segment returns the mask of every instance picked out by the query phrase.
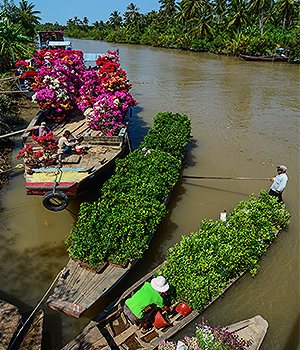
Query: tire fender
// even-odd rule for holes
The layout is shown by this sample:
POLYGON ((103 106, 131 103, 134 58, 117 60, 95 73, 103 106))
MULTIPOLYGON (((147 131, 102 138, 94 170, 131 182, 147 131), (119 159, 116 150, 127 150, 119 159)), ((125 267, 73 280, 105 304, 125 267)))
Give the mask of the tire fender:
POLYGON ((42 202, 45 208, 52 211, 60 211, 64 209, 68 206, 70 200, 68 196, 65 192, 61 191, 56 191, 54 194, 53 191, 48 191, 43 195, 43 199, 42 202), (54 200, 57 199, 57 201, 54 200))

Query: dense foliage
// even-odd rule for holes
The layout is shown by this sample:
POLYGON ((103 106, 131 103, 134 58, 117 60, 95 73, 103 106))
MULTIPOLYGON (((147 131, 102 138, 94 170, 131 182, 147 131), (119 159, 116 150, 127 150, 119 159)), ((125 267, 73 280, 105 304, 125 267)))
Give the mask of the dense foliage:
POLYGON ((276 232, 288 224, 287 220, 289 216, 282 203, 278 203, 276 198, 269 195, 266 190, 261 190, 258 199, 253 195, 246 201, 241 201, 229 216, 226 222, 219 220, 215 222, 205 220, 201 221, 199 229, 189 237, 183 236, 181 241, 169 250, 167 260, 160 272, 164 275, 173 289, 177 299, 181 299, 197 310, 203 309, 211 299, 222 294, 224 288, 230 281, 238 276, 241 271, 249 270, 253 276, 257 271, 259 258, 265 251, 270 243, 274 240, 276 232))
POLYGON ((14 68, 14 63, 19 59, 30 58, 34 51, 34 45, 33 45, 36 33, 36 25, 39 24, 40 17, 38 17, 39 11, 34 10, 34 5, 25 0, 21 0, 18 7, 15 5, 13 1, 5 1, 0 4, 0 71, 5 72, 14 68))
POLYGON ((291 61, 300 57, 300 39, 299 0, 279 0, 272 2, 268 2, 257 0, 231 0, 226 2, 217 0, 213 1, 187 0, 159 0, 161 5, 158 12, 154 10, 143 15, 134 3, 130 3, 127 7, 127 11, 123 15, 118 11, 113 11, 106 22, 96 21, 90 25, 86 16, 82 21, 77 17, 68 20, 66 25, 62 25, 47 23, 39 28, 63 29, 65 35, 69 37, 86 38, 116 42, 134 43, 165 47, 229 54, 247 53, 252 54, 271 54, 278 46, 283 46, 290 50, 291 61))
POLYGON ((187 145, 186 132, 187 129, 190 130, 190 122, 185 116, 178 113, 174 114, 168 112, 166 118, 166 112, 159 112, 156 116, 154 123, 154 128, 150 129, 144 140, 140 146, 140 150, 144 147, 151 149, 159 149, 163 151, 171 154, 176 157, 182 156, 183 149, 187 145))
MULTIPOLYGON (((92 266, 107 260, 114 263, 123 264, 128 260, 137 257, 141 257, 143 251, 147 246, 147 241, 149 237, 155 230, 158 224, 167 212, 163 203, 167 196, 178 180, 181 163, 180 159, 162 150, 153 147, 153 136, 149 145, 145 139, 144 145, 148 150, 140 149, 133 152, 122 160, 117 160, 115 174, 103 186, 99 200, 93 203, 81 203, 77 224, 73 228, 66 241, 69 246, 68 250, 71 257, 86 261, 92 266)), ((191 128, 189 119, 184 115, 159 112, 156 118, 170 120, 166 124, 154 122, 154 127, 148 132, 153 134, 153 129, 157 130, 157 137, 165 136, 165 143, 170 136, 174 145, 169 148, 178 150, 178 154, 182 154, 182 149, 177 149, 176 144, 180 141, 175 137, 178 132, 181 136, 180 145, 188 144, 188 139, 191 128), (164 133, 162 129, 173 122, 176 127, 170 128, 169 133, 164 133), (182 124, 184 125, 185 132, 183 131, 182 124)))

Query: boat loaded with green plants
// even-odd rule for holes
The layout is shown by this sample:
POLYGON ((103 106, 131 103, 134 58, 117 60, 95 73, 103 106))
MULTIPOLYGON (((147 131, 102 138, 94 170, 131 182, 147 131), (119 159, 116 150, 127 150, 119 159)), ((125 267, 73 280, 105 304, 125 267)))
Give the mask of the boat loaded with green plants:
POLYGON ((46 304, 53 309, 61 311, 76 317, 81 317, 87 309, 116 285, 126 274, 142 255, 143 251, 148 248, 151 239, 158 225, 167 212, 166 207, 173 188, 178 180, 185 148, 188 143, 191 130, 191 123, 187 116, 178 113, 164 112, 159 112, 154 119, 154 125, 149 131, 139 148, 123 159, 117 160, 115 173, 103 186, 99 200, 92 203, 81 203, 77 222, 67 239, 68 251, 71 258, 65 270, 64 278, 61 278, 46 304))
MULTIPOLYGON (((160 350, 175 349, 174 345, 166 341, 197 317, 215 301, 247 271, 254 275, 258 272, 258 260, 272 243, 280 231, 288 225, 289 214, 282 203, 278 203, 276 198, 269 196, 266 190, 262 190, 257 198, 252 194, 249 199, 239 203, 229 215, 225 222, 220 220, 214 221, 201 220, 199 229, 189 237, 183 236, 181 241, 169 250, 166 261, 138 281, 94 318, 77 337, 65 346, 62 350, 91 349, 97 348, 114 349, 154 349, 158 346, 160 350), (131 297, 146 282, 161 274, 166 278, 170 286, 165 298, 165 304, 173 307, 171 312, 157 312, 154 318, 152 307, 146 310, 152 323, 148 325, 148 331, 144 333, 128 320, 122 311, 126 299, 131 297)), ((225 331, 213 329, 207 325, 198 325, 198 335, 204 331, 215 335, 222 335, 222 339, 230 342, 223 347, 216 341, 213 346, 220 345, 220 347, 208 347, 204 349, 242 349, 255 350, 259 349, 268 328, 267 322, 259 316, 228 326, 227 331, 234 332, 246 341, 229 336, 225 331)), ((198 337, 198 346, 203 349, 202 337, 198 337)), ((193 345, 191 341, 186 339, 188 346, 193 345)), ((198 349, 198 347, 188 347, 188 349, 198 349)))

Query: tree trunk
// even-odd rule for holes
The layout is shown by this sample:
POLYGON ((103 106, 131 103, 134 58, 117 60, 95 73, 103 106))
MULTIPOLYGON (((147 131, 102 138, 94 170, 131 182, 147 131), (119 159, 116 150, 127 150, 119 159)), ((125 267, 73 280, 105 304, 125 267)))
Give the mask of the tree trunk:
POLYGON ((261 35, 263 35, 263 17, 264 13, 263 8, 262 6, 261 20, 261 35))
POLYGON ((283 34, 285 26, 285 24, 287 16, 287 8, 286 6, 284 17, 282 29, 282 33, 280 34, 283 34))

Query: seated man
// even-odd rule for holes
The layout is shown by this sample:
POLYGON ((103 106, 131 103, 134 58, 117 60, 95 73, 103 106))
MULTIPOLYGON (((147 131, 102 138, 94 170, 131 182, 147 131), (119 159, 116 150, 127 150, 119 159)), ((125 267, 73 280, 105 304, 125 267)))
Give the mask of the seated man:
POLYGON ((71 153, 73 145, 74 146, 78 143, 77 139, 73 136, 69 130, 66 130, 61 138, 59 139, 58 144, 58 156, 59 166, 62 166, 62 155, 65 153, 71 153), (69 136, 73 137, 73 141, 69 141, 69 136))
POLYGON ((142 327, 142 333, 146 332, 146 317, 143 310, 148 306, 153 304, 158 307, 165 309, 170 309, 166 306, 164 306, 164 301, 162 295, 164 293, 169 289, 169 285, 166 280, 163 276, 157 276, 159 277, 151 279, 151 283, 147 282, 143 285, 141 289, 136 292, 133 296, 125 301, 124 308, 124 314, 134 323, 140 327, 142 327))

